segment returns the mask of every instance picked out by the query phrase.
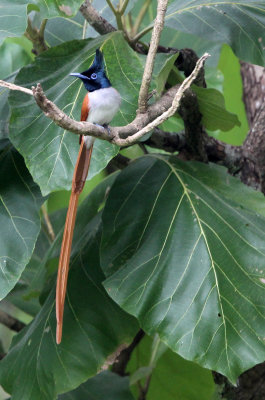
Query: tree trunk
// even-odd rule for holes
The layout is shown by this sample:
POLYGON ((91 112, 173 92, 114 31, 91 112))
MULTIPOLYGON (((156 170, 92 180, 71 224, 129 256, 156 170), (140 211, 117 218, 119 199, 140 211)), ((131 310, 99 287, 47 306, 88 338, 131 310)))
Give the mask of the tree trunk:
MULTIPOLYGON (((240 175, 242 182, 259 190, 265 194, 265 69, 261 67, 242 62, 241 65, 241 73, 244 87, 243 98, 250 129, 242 147, 242 157, 240 163, 241 168, 240 175)), ((226 378, 219 374, 214 373, 214 379, 219 388, 220 397, 229 400, 265 400, 265 362, 254 367, 242 374, 239 378, 236 386, 232 386, 226 378)))

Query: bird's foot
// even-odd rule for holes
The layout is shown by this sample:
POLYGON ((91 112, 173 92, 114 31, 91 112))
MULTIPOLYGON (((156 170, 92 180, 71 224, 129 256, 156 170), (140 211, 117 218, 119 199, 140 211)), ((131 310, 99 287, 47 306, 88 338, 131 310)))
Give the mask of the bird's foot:
POLYGON ((95 125, 102 128, 107 129, 109 136, 110 134, 110 129, 108 125, 109 124, 105 124, 101 125, 96 123, 93 124, 95 125))
POLYGON ((107 129, 109 137, 110 135, 110 128, 108 124, 103 124, 103 126, 106 130, 107 129))

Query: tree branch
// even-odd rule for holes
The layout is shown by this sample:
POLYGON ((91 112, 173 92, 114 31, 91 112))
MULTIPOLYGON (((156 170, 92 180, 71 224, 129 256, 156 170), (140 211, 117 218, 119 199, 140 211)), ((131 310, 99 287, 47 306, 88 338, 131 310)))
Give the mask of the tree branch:
POLYGON ((41 207, 41 209, 43 216, 47 229, 49 237, 52 243, 55 239, 55 234, 47 211, 46 204, 43 204, 41 207))
POLYGON ((131 344, 121 352, 115 361, 112 368, 112 372, 114 372, 120 375, 121 376, 125 376, 126 374, 126 368, 131 356, 131 354, 143 338, 145 334, 143 330, 141 328, 134 338, 131 344))
MULTIPOLYGON (((180 86, 175 94, 174 98, 171 105, 167 110, 162 113, 140 130, 133 135, 129 136, 125 139, 118 138, 115 142, 120 146, 126 146, 134 143, 142 137, 151 130, 156 127, 175 114, 179 107, 182 98, 187 89, 188 89, 196 78, 201 69, 203 68, 205 60, 210 56, 206 53, 200 58, 196 64, 196 66, 190 76, 184 80, 180 86)), ((166 93, 169 94, 171 90, 176 87, 173 87, 166 93)), ((149 110, 153 107, 150 105, 149 110)), ((160 100, 164 98, 164 94, 160 100)), ((155 105, 159 104, 159 100, 156 104, 155 105)))
POLYGON ((37 55, 48 49, 48 47, 46 43, 45 44, 44 33, 47 22, 47 19, 44 19, 41 23, 39 30, 32 25, 30 18, 28 18, 28 24, 25 32, 25 36, 32 42, 33 46, 33 53, 37 55))
POLYGON ((1 310, 0 311, 0 323, 4 325, 8 328, 16 332, 18 332, 22 330, 26 325, 22 322, 11 316, 5 312, 1 310))
POLYGON ((33 94, 32 90, 16 85, 2 80, 0 80, 0 86, 5 87, 11 90, 20 91, 33 96, 33 94))
POLYGON ((233 146, 226 143, 220 141, 212 137, 207 136, 205 147, 206 152, 208 156, 208 160, 225 166, 233 173, 238 170, 240 162, 242 155, 242 146, 233 146))
POLYGON ((143 113, 147 110, 148 93, 152 76, 155 58, 160 39, 164 24, 165 12, 166 12, 168 0, 158 0, 157 13, 156 19, 155 21, 147 57, 140 90, 139 94, 138 103, 138 113, 143 113))
POLYGON ((151 137, 144 142, 144 144, 154 148, 161 149, 171 153, 173 153, 177 151, 181 151, 182 149, 186 147, 186 140, 184 131, 180 132, 166 132, 158 128, 155 128, 151 137))
POLYGON ((46 97, 40 84, 37 84, 37 87, 32 87, 32 91, 28 89, 2 81, 0 81, 0 86, 5 86, 12 90, 18 90, 28 94, 33 95, 37 104, 42 110, 48 118, 52 119, 59 126, 66 130, 79 135, 88 135, 108 141, 122 147, 134 144, 147 133, 170 117, 175 114, 180 104, 182 98, 185 92, 191 85, 203 67, 205 61, 209 56, 207 53, 198 60, 195 68, 189 77, 184 80, 181 85, 177 85, 168 90, 157 102, 148 107, 145 113, 138 114, 132 122, 126 126, 107 129, 100 127, 88 122, 78 122, 72 119, 68 116, 46 97))
POLYGON ((83 16, 94 29, 101 35, 116 31, 116 28, 108 22, 105 18, 101 17, 99 13, 97 11, 91 4, 89 0, 87 0, 81 5, 80 9, 80 13, 81 12, 83 16))

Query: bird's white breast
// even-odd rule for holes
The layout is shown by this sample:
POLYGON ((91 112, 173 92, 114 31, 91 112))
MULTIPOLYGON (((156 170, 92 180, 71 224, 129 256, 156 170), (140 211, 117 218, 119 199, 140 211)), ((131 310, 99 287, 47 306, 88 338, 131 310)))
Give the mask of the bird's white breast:
POLYGON ((89 122, 101 125, 109 124, 120 107, 121 99, 120 95, 118 91, 112 87, 108 87, 110 88, 105 88, 97 90, 93 92, 88 93, 89 99, 89 112, 87 120, 89 122))

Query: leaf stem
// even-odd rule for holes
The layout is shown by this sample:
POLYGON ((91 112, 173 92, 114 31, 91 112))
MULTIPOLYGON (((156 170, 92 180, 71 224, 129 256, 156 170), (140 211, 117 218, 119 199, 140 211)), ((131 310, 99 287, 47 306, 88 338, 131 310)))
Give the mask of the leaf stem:
POLYGON ((127 7, 129 0, 124 0, 122 6, 120 8, 119 12, 122 16, 123 15, 127 7))
POLYGON ((151 3, 151 0, 146 0, 143 5, 135 21, 134 25, 132 29, 132 36, 135 36, 137 33, 144 17, 147 11, 147 10, 151 3))
POLYGON ((83 26, 82 39, 85 39, 86 35, 86 32, 88 23, 86 19, 85 18, 83 26))
POLYGON ((145 28, 133 37, 132 41, 135 42, 140 41, 138 40, 146 34, 153 29, 153 26, 149 26, 145 28))
POLYGON ((114 7, 111 1, 112 0, 107 0, 107 2, 109 6, 116 17, 117 11, 114 7))
POLYGON ((46 206, 44 203, 41 207, 41 209, 43 216, 44 220, 46 224, 49 236, 52 242, 53 242, 55 238, 55 234, 50 220, 49 217, 46 206))

